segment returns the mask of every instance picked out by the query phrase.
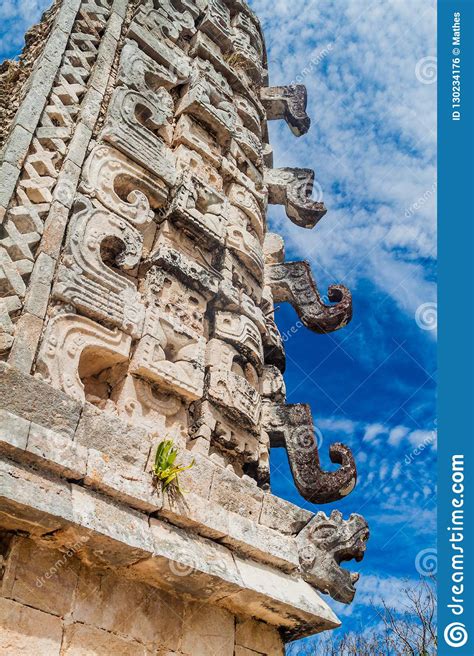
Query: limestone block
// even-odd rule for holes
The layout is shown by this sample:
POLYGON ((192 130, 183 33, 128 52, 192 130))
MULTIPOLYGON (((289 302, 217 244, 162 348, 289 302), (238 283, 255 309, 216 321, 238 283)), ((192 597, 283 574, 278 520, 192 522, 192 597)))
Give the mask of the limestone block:
POLYGON ((94 322, 89 319, 72 314, 59 314, 49 320, 37 361, 37 376, 54 387, 62 390, 77 400, 83 402, 85 398, 83 379, 90 377, 119 363, 127 361, 131 344, 131 337, 117 330, 111 331, 94 322))
POLYGON ((78 185, 80 174, 80 167, 71 160, 67 159, 63 162, 63 166, 57 180, 52 197, 52 201, 57 200, 67 208, 71 208, 73 204, 76 190, 78 185))
POLYGON ((29 430, 27 449, 29 454, 32 454, 40 459, 41 465, 46 467, 54 473, 57 473, 65 478, 78 480, 83 478, 86 472, 87 456, 87 449, 76 442, 72 441, 71 437, 62 435, 37 424, 32 423, 29 430))
POLYGON ((244 126, 251 131, 262 141, 262 108, 259 103, 255 103, 248 98, 240 94, 236 94, 234 98, 239 116, 244 126))
POLYGON ((60 618, 51 615, 7 599, 0 598, 0 652, 6 654, 22 654, 33 653, 37 656, 59 656, 61 647, 62 635, 62 626, 60 618))
POLYGON ((160 178, 154 176, 124 155, 118 150, 106 145, 101 144, 94 147, 89 156, 84 166, 81 188, 84 192, 92 196, 96 196, 101 203, 111 211, 130 221, 134 226, 142 230, 152 221, 155 210, 163 206, 166 202, 168 195, 168 189, 160 178))
POLYGON ((152 475, 142 469, 117 458, 112 458, 108 455, 93 449, 88 449, 87 474, 85 480, 86 485, 90 486, 111 496, 118 501, 137 509, 147 512, 155 512, 161 508, 163 502, 161 490, 153 484, 152 475))
POLYGON ((291 575, 254 561, 234 556, 235 563, 244 584, 243 590, 222 600, 222 606, 237 614, 242 614, 248 617, 253 617, 279 628, 284 639, 292 640, 319 632, 336 628, 340 626, 340 622, 334 613, 315 591, 302 580, 291 575), (273 602, 262 605, 262 595, 272 598, 273 602), (304 617, 308 618, 308 624, 304 626, 304 617))
POLYGON ((83 123, 80 122, 77 126, 69 146, 67 157, 67 159, 71 161, 78 166, 82 167, 92 135, 92 130, 83 123))
POLYGON ((0 412, 0 451, 10 451, 11 447, 22 450, 26 448, 27 440, 31 422, 23 418, 13 414, 5 410, 1 409, 0 412))
POLYGON ((199 24, 199 30, 209 36, 212 41, 220 45, 223 50, 228 50, 232 48, 232 30, 230 20, 231 16, 229 8, 219 0, 209 0, 206 10, 199 24))
POLYGON ((96 571, 83 566, 76 594, 72 617, 73 621, 122 635, 149 645, 154 650, 159 648, 175 649, 179 647, 184 611, 184 605, 182 601, 150 586, 126 579, 110 571, 96 571))
POLYGON ((262 654, 274 656, 284 656, 284 647, 280 635, 276 629, 265 624, 251 619, 243 619, 236 622, 236 646, 242 647, 262 654))
POLYGON ((56 260, 58 259, 68 219, 69 211, 66 207, 57 201, 51 204, 49 213, 44 225, 44 230, 39 249, 39 253, 43 252, 56 260))
POLYGON ((144 308, 134 282, 125 276, 125 272, 134 268, 140 261, 143 243, 141 234, 125 220, 103 209, 95 208, 88 198, 82 196, 76 201, 70 223, 66 246, 53 291, 54 297, 74 306, 89 317, 101 320, 120 329, 136 338, 141 335, 144 317, 144 308))
POLYGON ((139 93, 124 87, 119 87, 114 92, 105 125, 101 134, 102 138, 117 148, 123 153, 171 186, 175 184, 175 168, 172 153, 166 144, 170 139, 170 124, 173 114, 173 101, 169 93, 161 87, 156 93, 148 92, 139 93))
POLYGON ((258 366, 262 366, 263 362, 263 347, 260 333, 256 325, 247 317, 233 313, 227 312, 216 312, 213 330, 215 338, 230 343, 245 357, 253 362, 258 366))
POLYGON ((75 401, 65 394, 48 386, 41 381, 28 375, 23 374, 3 363, 0 363, 0 405, 23 418, 67 435, 73 435, 77 426, 82 407, 80 403, 75 401))
POLYGON ((297 535, 309 522, 313 516, 313 513, 290 503, 278 497, 271 494, 265 494, 263 501, 262 511, 259 520, 262 525, 287 535, 297 535))
POLYGON ((23 127, 17 124, 10 133, 4 148, 2 150, 1 157, 3 162, 7 162, 14 166, 21 168, 28 151, 31 141, 31 132, 23 127))
POLYGON ((185 492, 183 496, 165 494, 163 507, 159 515, 175 525, 187 529, 193 530, 202 536, 214 540, 218 540, 229 535, 230 530, 229 523, 232 516, 221 506, 192 491, 192 487, 180 480, 180 485, 185 492))
POLYGON ((204 607, 200 604, 193 603, 187 606, 183 627, 182 652, 191 656, 207 656, 211 653, 219 654, 219 656, 234 656, 235 622, 233 615, 224 610, 207 605, 204 607))
POLYGON ((9 364, 17 369, 29 374, 31 370, 43 327, 43 319, 25 312, 16 323, 15 332, 15 339, 10 353, 9 364))
POLYGON ((229 534, 220 541, 233 550, 242 555, 257 561, 266 563, 288 572, 293 572, 298 568, 299 562, 298 555, 295 550, 295 541, 279 532, 267 528, 258 523, 256 519, 233 513, 229 519, 229 534))
POLYGON ((17 602, 60 617, 66 615, 71 609, 78 579, 77 564, 73 557, 74 551, 63 552, 42 548, 31 540, 23 539, 18 539, 13 546, 9 558, 9 564, 3 581, 2 595, 12 599, 17 602))
POLYGON ((210 162, 214 167, 219 168, 222 160, 219 145, 216 139, 188 115, 183 114, 177 122, 173 137, 173 145, 178 146, 182 144, 192 149, 202 156, 205 160, 210 162))
POLYGON ((229 511, 257 522, 261 511, 264 494, 256 485, 239 479, 231 472, 224 470, 217 470, 213 479, 210 495, 210 500, 216 502, 229 511))
POLYGON ((64 526, 65 522, 72 519, 72 506, 70 485, 43 474, 39 475, 34 468, 15 464, 3 458, 0 462, 0 494, 2 511, 10 517, 6 523, 2 520, 4 526, 13 530, 20 528, 34 534, 40 534, 55 531, 64 526))
POLYGON ((203 393, 204 375, 205 340, 182 324, 153 307, 146 318, 145 333, 138 345, 131 362, 130 373, 143 377, 156 383, 162 388, 170 391, 190 400, 201 398, 203 393))
POLYGON ((264 247, 265 263, 269 265, 283 263, 285 259, 285 246, 283 238, 278 234, 268 232, 265 237, 264 247))
POLYGON ((26 312, 39 318, 44 319, 48 303, 51 285, 56 263, 50 256, 41 251, 36 259, 30 280, 28 291, 26 295, 24 308, 26 312))
POLYGON ((89 656, 92 654, 95 656, 108 656, 112 653, 117 656, 146 656, 146 649, 142 643, 125 637, 121 637, 99 629, 81 624, 71 624, 66 627, 65 630, 61 654, 63 656, 89 656))
POLYGON ((244 257, 241 250, 243 244, 241 239, 237 252, 230 248, 226 248, 223 253, 220 262, 220 269, 222 276, 233 284, 237 289, 238 293, 247 295, 259 307, 262 301, 262 280, 258 280, 249 267, 247 263, 253 260, 255 265, 254 255, 258 260, 262 255, 261 250, 256 239, 253 243, 254 249, 244 257), (245 258, 246 262, 241 261, 245 258))
POLYGON ((124 506, 118 504, 100 495, 73 484, 72 489, 72 501, 74 522, 87 530, 86 534, 89 538, 83 547, 86 554, 86 562, 94 562, 99 565, 116 566, 127 566, 149 556, 153 553, 153 542, 149 528, 147 516, 124 506))
POLYGON ((146 577, 150 584, 160 587, 174 594, 199 601, 201 606, 203 602, 214 603, 237 590, 240 583, 236 570, 232 554, 226 547, 195 535, 191 532, 167 524, 161 521, 151 519, 150 524, 154 542, 154 555, 152 560, 142 561, 133 566, 130 571, 136 576, 146 577))
POLYGON ((110 413, 102 411, 88 403, 86 403, 78 425, 75 440, 80 444, 104 453, 113 458, 122 458, 126 463, 143 468, 147 460, 150 449, 151 443, 147 430, 123 421, 110 413))

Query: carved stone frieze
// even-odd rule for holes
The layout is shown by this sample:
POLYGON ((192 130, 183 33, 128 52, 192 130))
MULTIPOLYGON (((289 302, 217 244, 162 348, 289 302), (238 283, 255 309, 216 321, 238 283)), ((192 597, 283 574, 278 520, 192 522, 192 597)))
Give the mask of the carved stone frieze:
POLYGON ((206 239, 218 246, 224 246, 225 226, 229 209, 229 202, 226 197, 188 171, 183 174, 177 187, 174 197, 167 214, 169 218, 193 231, 198 237, 206 239))
POLYGON ((92 197, 96 197, 104 206, 128 220, 139 229, 145 228, 153 219, 155 210, 161 207, 166 203, 168 196, 168 189, 161 179, 152 175, 147 171, 125 156, 119 151, 107 145, 98 145, 92 151, 84 166, 83 173, 82 191, 92 197))
POLYGON ((36 370, 37 375, 54 387, 63 391, 79 401, 85 402, 84 379, 95 375, 115 365, 128 361, 132 338, 119 330, 110 330, 87 318, 72 314, 59 314, 49 320, 38 357, 36 370))
POLYGON ((177 122, 173 137, 173 146, 183 145, 195 151, 199 154, 213 166, 219 168, 221 165, 222 158, 217 140, 194 120, 190 116, 183 114, 177 122))
POLYGON ((207 307, 207 301, 205 297, 179 280, 176 276, 158 267, 152 267, 148 272, 142 284, 143 293, 148 304, 156 303, 168 315, 176 319, 200 335, 205 335, 207 331, 206 311, 207 307))
POLYGON ((248 317, 230 312, 216 312, 214 319, 213 336, 218 339, 232 344, 236 349, 255 364, 261 366, 263 363, 263 350, 261 334, 257 327, 248 317))
POLYGON ((349 494, 354 489, 357 479, 356 466, 351 452, 347 446, 338 443, 331 445, 330 451, 331 462, 342 465, 337 471, 325 471, 321 468, 317 441, 310 406, 301 404, 295 405, 286 405, 276 404, 265 402, 263 416, 263 427, 270 437, 271 447, 282 447, 286 449, 295 484, 303 498, 313 503, 330 503, 341 499, 349 494))
POLYGON ((261 283, 264 275, 264 263, 262 247, 257 237, 248 230, 247 221, 239 220, 238 214, 233 216, 231 224, 227 226, 226 243, 226 247, 231 250, 236 257, 240 260, 251 273, 254 278, 261 283))
POLYGON ((212 370, 206 375, 206 398, 221 408, 224 413, 238 424, 253 431, 257 431, 261 410, 261 400, 258 391, 240 374, 220 369, 212 370))
POLYGON ((171 138, 171 123, 173 115, 173 101, 167 90, 161 87, 156 93, 150 92, 139 92, 119 86, 114 92, 104 127, 101 137, 170 186, 175 184, 176 176, 173 155, 167 144, 171 138))
POLYGON ((311 198, 313 191, 315 174, 313 170, 305 169, 279 168, 281 169, 266 169, 264 180, 268 188, 269 200, 270 204, 284 205, 288 216, 292 222, 301 227, 312 228, 323 218, 327 211, 323 202, 311 198))
POLYGON ((134 40, 126 40, 122 50, 119 69, 117 75, 117 85, 126 87, 141 92, 151 91, 156 93, 161 87, 170 90, 179 85, 189 78, 191 71, 190 66, 186 67, 187 59, 183 57, 179 70, 162 65, 147 55, 134 40))
POLYGON ((204 366, 206 343, 204 338, 157 308, 150 308, 145 325, 144 333, 137 346, 130 365, 130 373, 156 383, 160 389, 168 390, 191 401, 201 398, 204 392, 204 366))
POLYGON ((307 91, 305 85, 293 85, 286 87, 262 87, 260 94, 260 98, 265 108, 268 120, 277 120, 282 119, 286 121, 293 133, 297 136, 301 136, 305 134, 309 131, 311 123, 310 119, 306 112, 307 102, 307 91))
POLYGON ((300 562, 300 570, 306 580, 322 592, 330 595, 333 599, 346 604, 351 603, 356 592, 355 585, 359 579, 359 574, 351 572, 341 566, 342 562, 354 559, 359 562, 363 559, 369 534, 368 524, 364 518, 355 514, 350 516, 349 520, 344 520, 342 514, 335 509, 328 518, 324 512, 318 512, 309 523, 299 534, 297 539, 300 562))
POLYGON ((235 207, 243 211, 247 217, 253 230, 261 243, 263 241, 265 229, 265 214, 255 195, 250 191, 241 185, 236 183, 230 183, 227 193, 230 203, 235 207))
POLYGON ((326 305, 322 300, 308 262, 289 262, 281 264, 266 266, 266 274, 268 283, 271 287, 275 303, 286 302, 291 303, 297 312, 303 324, 312 331, 319 333, 329 333, 344 327, 349 323, 352 317, 352 297, 350 292, 344 285, 332 285, 328 291, 328 299, 336 305, 326 305))
POLYGON ((77 201, 68 234, 66 247, 53 290, 54 297, 74 306, 82 313, 116 327, 135 337, 140 336, 144 317, 144 308, 134 282, 125 275, 121 275, 119 271, 130 270, 137 266, 140 260, 142 249, 142 238, 139 232, 122 218, 115 215, 104 209, 95 208, 88 199, 83 198, 77 201))

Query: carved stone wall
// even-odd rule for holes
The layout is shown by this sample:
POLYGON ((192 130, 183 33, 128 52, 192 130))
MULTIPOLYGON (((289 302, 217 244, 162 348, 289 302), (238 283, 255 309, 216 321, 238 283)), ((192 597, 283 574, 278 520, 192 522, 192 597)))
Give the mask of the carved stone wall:
MULTIPOLYGON (((357 480, 354 458, 346 445, 331 445, 328 456, 340 468, 326 472, 319 453, 310 407, 286 404, 284 346, 275 321, 275 303, 291 302, 307 329, 323 334, 343 328, 352 317, 351 294, 342 284, 330 286, 326 306, 307 262, 286 262, 282 238, 267 231, 268 204, 283 204, 289 219, 305 230, 315 226, 327 209, 312 198, 314 171, 274 167, 267 120, 285 120, 296 138, 310 128, 305 87, 269 87, 265 46, 259 21, 243 0, 63 0, 51 15, 48 38, 30 76, 18 110, 9 127, 0 162, 0 352, 3 393, 0 414, 1 452, 6 456, 3 524, 10 534, 21 531, 34 543, 24 549, 69 549, 78 535, 85 540, 74 554, 83 564, 122 573, 126 577, 196 601, 204 584, 208 603, 236 618, 246 614, 278 629, 284 641, 337 626, 337 620, 315 589, 349 604, 357 577, 340 567, 341 559, 362 558, 368 534, 366 520, 306 513, 271 495, 270 450, 282 446, 287 452, 296 487, 306 500, 318 505, 338 500, 352 492, 357 480), (184 477, 189 487, 183 500, 160 496, 152 486, 151 464, 159 441, 173 439, 184 462, 196 464, 184 477), (37 487, 50 490, 50 501, 38 508, 37 487), (175 570, 192 567, 183 577, 175 570), (15 489, 18 476, 25 486, 15 489), (320 540, 330 530, 332 540, 320 540)), ((281 645, 267 651, 230 637, 225 635, 230 654, 280 653, 281 645)), ((93 631, 133 634, 92 622, 93 631)), ((30 603, 6 594, 9 603, 30 603)), ((171 653, 192 653, 171 645, 171 653)))

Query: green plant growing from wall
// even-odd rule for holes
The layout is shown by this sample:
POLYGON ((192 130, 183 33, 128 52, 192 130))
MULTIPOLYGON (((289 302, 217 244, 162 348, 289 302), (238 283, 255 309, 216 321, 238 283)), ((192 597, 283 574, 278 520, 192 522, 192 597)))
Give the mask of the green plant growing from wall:
POLYGON ((176 463, 177 458, 179 453, 172 440, 164 440, 158 445, 155 457, 155 461, 153 467, 153 473, 156 480, 161 486, 163 491, 172 486, 181 492, 179 481, 179 474, 192 468, 195 463, 194 458, 189 465, 183 466, 176 463))

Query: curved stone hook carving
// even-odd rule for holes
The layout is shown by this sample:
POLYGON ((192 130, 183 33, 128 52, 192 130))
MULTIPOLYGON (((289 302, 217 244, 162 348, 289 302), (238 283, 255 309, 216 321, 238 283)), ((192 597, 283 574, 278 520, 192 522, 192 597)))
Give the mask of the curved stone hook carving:
POLYGON ((312 199, 315 176, 314 170, 309 169, 287 168, 278 168, 274 169, 266 169, 264 175, 264 183, 268 188, 268 200, 269 204, 284 205, 289 219, 298 226, 309 229, 313 228, 323 217, 328 212, 323 202, 312 199))
POLYGON ((313 276, 310 265, 306 260, 266 266, 266 271, 268 282, 271 287, 275 303, 288 302, 292 304, 304 325, 312 331, 322 334, 333 332, 346 326, 352 320, 352 294, 344 285, 334 285, 328 288, 328 299, 336 305, 328 305, 324 304, 313 276))
POLYGON ((260 92, 260 98, 266 111, 268 120, 285 120, 288 125, 295 136, 301 136, 307 133, 310 129, 311 121, 306 112, 307 102, 307 88, 303 85, 292 85, 283 87, 274 87, 262 88, 260 92))
POLYGON ((325 471, 321 468, 317 441, 310 407, 305 404, 289 405, 265 403, 264 418, 264 427, 269 436, 272 447, 286 447, 290 465, 296 487, 302 496, 308 501, 319 504, 334 502, 350 494, 356 485, 357 473, 355 462, 350 449, 345 445, 338 443, 331 445, 329 450, 331 462, 342 465, 338 470, 330 472, 325 471))

